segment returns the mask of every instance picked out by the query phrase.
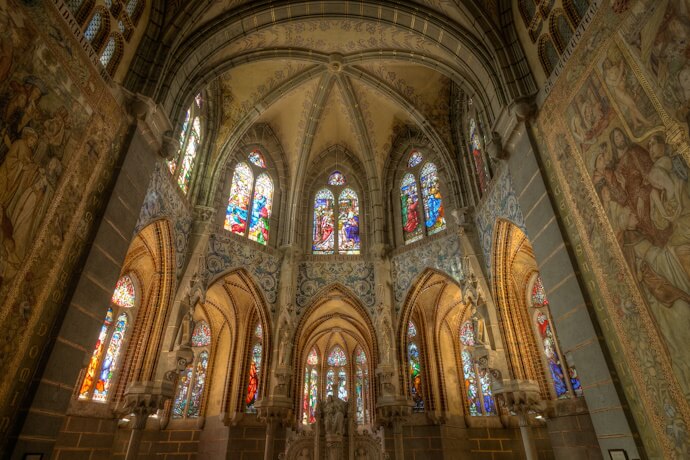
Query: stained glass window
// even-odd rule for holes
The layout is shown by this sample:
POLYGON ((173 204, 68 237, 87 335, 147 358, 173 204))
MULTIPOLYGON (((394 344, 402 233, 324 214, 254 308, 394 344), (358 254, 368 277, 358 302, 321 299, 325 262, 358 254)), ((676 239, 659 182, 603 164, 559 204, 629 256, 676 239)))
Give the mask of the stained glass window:
POLYGON ((463 350, 461 354, 464 380, 465 384, 466 395, 468 403, 470 415, 475 416, 482 415, 482 409, 481 398, 477 384, 477 380, 474 363, 470 354, 467 350, 463 350))
POLYGON ((188 401, 189 385, 191 382, 194 368, 193 364, 190 363, 180 375, 178 381, 175 400, 173 401, 172 414, 173 418, 180 418, 184 417, 185 411, 188 401))
POLYGON ((418 411, 424 411, 424 402, 422 394, 422 381, 420 355, 419 348, 415 342, 410 342, 408 345, 408 356, 410 380, 410 386, 411 394, 414 404, 413 410, 418 411))
POLYGON ((315 349, 312 349, 307 358, 307 364, 310 365, 317 365, 318 363, 318 356, 315 349))
POLYGON ((331 352, 328 357, 327 362, 329 366, 333 366, 338 367, 347 365, 347 358, 343 350, 337 345, 331 352))
POLYGON ((315 254, 333 254, 335 242, 334 227, 334 197, 331 191, 327 189, 321 189, 316 195, 314 205, 313 238, 313 242, 312 249, 315 254))
POLYGON ((471 150, 479 185, 480 190, 483 194, 488 186, 489 176, 487 166, 484 161, 484 156, 482 148, 482 140, 475 119, 471 118, 469 124, 469 132, 471 150))
POLYGON ((306 367, 305 372, 304 392, 303 399, 303 410, 302 423, 306 425, 315 423, 316 407, 318 400, 318 373, 317 369, 306 367))
POLYGON ((416 326, 415 326, 413 322, 410 321, 408 324, 408 338, 412 338, 416 336, 417 334, 416 326))
POLYGON ((444 208, 442 202, 442 197, 440 192, 439 183, 436 166, 432 163, 428 163, 422 168, 420 179, 423 197, 426 217, 426 226, 428 234, 431 235, 445 229, 446 225, 444 214, 444 208))
POLYGON ((112 35, 108 40, 107 44, 102 53, 99 60, 101 64, 104 68, 107 68, 109 63, 113 56, 115 52, 116 48, 116 43, 115 39, 112 35))
POLYGON ((203 351, 198 355, 193 385, 191 391, 189 404, 187 414, 188 417, 198 417, 200 413, 203 392, 206 379, 206 373, 208 365, 209 355, 207 351, 203 351))
POLYGON ((250 196, 250 192, 252 185, 253 175, 251 170, 247 164, 243 163, 239 163, 235 169, 233 176, 231 188, 227 208, 224 228, 236 234, 244 235, 246 230, 250 196))
POLYGON ((253 164, 261 168, 266 168, 266 164, 265 160, 263 156, 259 150, 253 150, 255 151, 250 152, 248 156, 248 160, 253 164))
POLYGON ((419 213, 418 209, 419 203, 419 199, 417 185, 415 178, 411 173, 407 173, 403 178, 401 185, 401 211, 403 232, 405 243, 411 243, 420 239, 423 237, 423 229, 419 222, 419 213))
POLYGON ((333 394, 333 389, 335 384, 334 379, 335 381, 335 372, 332 368, 327 371, 326 378, 326 396, 332 396, 333 394))
POLYGON ((479 373, 479 380, 481 392, 483 400, 483 404, 484 410, 485 415, 497 415, 496 407, 492 392, 491 383, 491 376, 487 370, 480 369, 478 373, 479 373))
POLYGON ((339 186, 344 186, 346 183, 344 175, 339 171, 335 169, 330 175, 327 181, 328 185, 339 186))
POLYGON ((418 151, 414 150, 411 154, 408 161, 408 168, 412 168, 418 165, 422 162, 423 158, 421 153, 418 151))
POLYGON ((546 296, 541 277, 538 275, 533 284, 531 298, 532 296, 532 306, 537 308, 542 307, 548 306, 549 302, 546 296))
POLYGON ((348 401, 347 382, 347 374, 345 368, 340 368, 338 375, 338 398, 344 401, 348 401))
POLYGON ((461 327, 460 332, 460 340, 463 345, 468 346, 475 346, 474 337, 474 329, 472 321, 465 321, 461 327))
POLYGON ((270 219, 272 208, 273 184, 270 178, 267 174, 263 173, 257 177, 254 189, 254 194, 250 221, 249 236, 250 239, 264 245, 268 244, 270 225, 270 219))
POLYGON ((187 141, 187 144, 183 158, 178 179, 178 184, 184 193, 187 193, 191 179, 192 167, 200 142, 201 129, 200 128, 200 121, 199 117, 195 117, 192 123, 191 133, 187 141))
POLYGON ((355 354, 356 369, 355 373, 356 420, 358 424, 363 424, 368 417, 367 411, 368 389, 368 372, 366 355, 360 347, 355 354))
POLYGON ((258 395, 261 368, 262 364, 262 354, 263 350, 262 346, 263 328, 259 322, 254 332, 255 342, 252 348, 250 359, 248 377, 247 391, 245 400, 246 404, 246 411, 250 413, 255 413, 256 411, 255 405, 258 395))
POLYGON ((563 371, 563 368, 560 361, 559 355, 556 349, 555 340, 548 318, 544 313, 538 312, 536 317, 537 325, 542 341, 547 363, 557 397, 560 398, 568 396, 568 390, 566 382, 566 376, 563 371))
POLYGON ((127 275, 125 275, 118 280, 111 302, 120 307, 131 308, 135 306, 135 292, 134 285, 131 278, 127 275))
POLYGON ((211 342, 211 331, 209 326, 206 321, 200 321, 196 323, 192 336, 191 341, 193 347, 200 347, 209 346, 211 342))
POLYGON ((79 399, 87 399, 92 388, 97 369, 104 347, 104 346, 109 329, 113 322, 114 316, 113 309, 109 307, 107 311, 105 319, 100 332, 90 360, 85 375, 79 394, 79 399))
POLYGON ((189 123, 191 115, 191 108, 186 113, 184 122, 183 123, 179 138, 179 144, 178 155, 174 158, 167 161, 170 173, 174 175, 176 171, 177 165, 177 157, 184 148, 185 143, 187 138, 188 132, 189 123))
POLYGON ((339 254, 360 254, 359 211, 358 198, 356 192, 349 188, 345 188, 341 193, 339 197, 339 219, 338 223, 339 239, 339 254))
POLYGON ((86 29, 84 33, 85 38, 90 42, 93 42, 101 28, 103 20, 101 13, 97 11, 93 16, 86 29))
POLYGON ((92 399, 101 402, 106 402, 108 393, 117 365, 117 360, 121 350, 128 322, 128 317, 124 312, 118 316, 114 331, 111 337, 105 356, 101 365, 101 369, 95 385, 92 399))

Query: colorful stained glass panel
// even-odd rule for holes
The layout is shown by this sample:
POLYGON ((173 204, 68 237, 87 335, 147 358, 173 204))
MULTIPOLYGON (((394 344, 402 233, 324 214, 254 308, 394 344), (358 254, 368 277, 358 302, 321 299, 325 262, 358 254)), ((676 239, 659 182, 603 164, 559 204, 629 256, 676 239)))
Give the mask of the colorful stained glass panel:
POLYGON ((254 195, 253 199, 248 238, 265 246, 269 241, 270 219, 272 210, 273 184, 270 178, 267 174, 263 173, 258 176, 254 189, 254 195))
POLYGON ((408 173, 403 178, 401 185, 401 209, 403 236, 406 243, 411 243, 420 239, 423 237, 423 229, 419 222, 419 199, 417 185, 414 175, 408 173))
POLYGON ((416 336, 417 334, 416 326, 415 326, 413 322, 410 321, 408 324, 408 338, 412 338, 416 336))
POLYGON ((328 357, 327 360, 328 365, 338 367, 347 365, 347 358, 343 350, 337 345, 331 352, 328 357))
POLYGON ((408 345, 408 356, 410 380, 410 386, 411 394, 414 404, 413 410, 418 411, 422 411, 424 408, 424 402, 422 394, 422 381, 420 357, 419 349, 416 343, 413 342, 408 345))
POLYGON ((336 170, 331 173, 327 181, 328 185, 338 186, 342 186, 346 184, 345 178, 344 176, 340 171, 336 170))
POLYGON ((482 193, 485 191, 488 185, 489 177, 487 166, 484 161, 484 157, 482 149, 482 143, 480 134, 477 128, 477 125, 474 119, 470 119, 470 123, 469 130, 471 150, 480 189, 482 193))
POLYGON ((193 333, 191 341, 193 347, 200 347, 209 346, 211 342, 211 331, 209 326, 206 321, 200 321, 196 323, 193 333))
POLYGON ((86 371, 82 386, 79 392, 79 399, 87 399, 93 385, 99 361, 101 357, 108 332, 109 329, 112 324, 114 316, 113 309, 109 307, 97 341, 86 371))
POLYGON ((187 417, 198 417, 200 414, 203 392, 206 378, 206 373, 208 365, 209 355, 207 351, 204 351, 198 355, 196 369, 194 375, 194 380, 191 392, 187 413, 187 417))
POLYGON ((319 360, 315 349, 312 349, 307 358, 307 364, 310 365, 317 365, 319 360))
POLYGON ((105 356, 101 365, 101 369, 94 389, 93 396, 93 401, 106 402, 108 393, 116 368, 118 356, 120 354, 128 322, 127 314, 123 313, 118 316, 114 331, 111 337, 105 356))
POLYGON ((332 368, 327 371, 326 378, 326 396, 332 396, 333 394, 333 390, 335 383, 335 372, 332 368))
POLYGON ((421 153, 420 152, 415 150, 411 154, 408 160, 408 168, 412 168, 418 165, 422 162, 423 158, 421 153))
POLYGON ((461 354, 464 380, 465 384, 465 389, 470 415, 474 416, 478 416, 482 415, 482 404, 478 386, 477 385, 477 378, 475 370, 474 363, 470 354, 467 350, 463 350, 461 354))
POLYGON ((339 254, 360 254, 359 210, 358 199, 356 192, 350 188, 346 188, 341 193, 339 197, 339 217, 338 221, 339 241, 339 254))
POLYGON ((188 139, 180 170, 178 177, 178 185, 184 193, 188 192, 189 187, 191 180, 191 176, 193 165, 200 142, 200 121, 198 117, 195 117, 192 123, 192 130, 188 139))
POLYGON ((338 398, 344 401, 348 401, 347 380, 347 374, 344 368, 341 368, 338 373, 338 398))
POLYGON ((258 396, 259 378, 261 366, 262 352, 262 345, 257 343, 253 346, 249 372, 249 380, 247 388, 246 403, 246 411, 250 413, 255 413, 256 409, 254 405, 258 396))
POLYGON ((475 339, 473 322, 467 321, 462 324, 460 331, 460 340, 463 345, 468 346, 475 346, 474 338, 475 339))
POLYGON ((541 277, 538 275, 534 282, 532 289, 532 293, 531 298, 532 306, 537 308, 542 307, 550 305, 549 304, 542 281, 541 277))
POLYGON ((233 177, 227 208, 224 228, 236 234, 243 235, 246 230, 249 207, 250 194, 253 180, 253 175, 248 165, 241 163, 237 165, 233 177))
POLYGON ((322 189, 316 195, 314 206, 313 235, 313 243, 312 248, 314 254, 333 254, 335 237, 334 230, 334 195, 327 189, 322 189))
POLYGON ((253 150, 255 151, 250 152, 248 156, 248 160, 253 164, 261 168, 266 168, 266 164, 265 160, 263 156, 259 150, 253 150))
POLYGON ((172 414, 173 418, 180 418, 184 417, 186 406, 187 408, 187 400, 189 388, 189 384, 192 378, 193 370, 193 365, 189 364, 186 368, 180 375, 178 380, 176 396, 172 408, 172 414))
POLYGON ((111 302, 121 307, 127 308, 131 308, 135 306, 135 292, 134 285, 131 278, 127 275, 125 275, 118 280, 112 297, 111 302))
POLYGON ((420 180, 424 202, 426 220, 425 223, 428 234, 431 235, 443 230, 447 227, 444 215, 444 210, 436 166, 432 163, 428 163, 422 168, 420 180))
POLYGON ((538 312, 536 317, 537 325, 540 334, 547 363, 554 387, 555 392, 558 398, 564 398, 568 397, 568 392, 565 375, 556 349, 555 338, 549 321, 546 315, 542 312, 538 312))

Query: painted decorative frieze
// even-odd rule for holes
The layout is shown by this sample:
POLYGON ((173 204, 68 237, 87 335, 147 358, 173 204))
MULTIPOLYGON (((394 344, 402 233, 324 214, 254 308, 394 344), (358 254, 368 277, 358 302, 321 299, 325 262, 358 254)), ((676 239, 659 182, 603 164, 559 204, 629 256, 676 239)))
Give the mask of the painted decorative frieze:
POLYGON ((310 261, 299 264, 297 282, 296 303, 299 308, 307 307, 312 299, 325 287, 333 283, 338 283, 350 289, 362 302, 368 308, 373 308, 375 304, 374 264, 369 262, 359 261, 348 262, 340 261, 336 262, 332 261, 310 261))

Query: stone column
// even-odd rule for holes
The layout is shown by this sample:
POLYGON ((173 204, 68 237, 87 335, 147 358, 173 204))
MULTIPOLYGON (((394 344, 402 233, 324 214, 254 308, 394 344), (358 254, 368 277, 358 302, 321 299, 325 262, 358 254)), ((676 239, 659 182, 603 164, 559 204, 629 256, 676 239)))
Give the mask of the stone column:
POLYGON ((404 451, 402 428, 404 424, 410 417, 414 403, 411 401, 401 397, 384 398, 378 403, 376 408, 377 412, 377 416, 380 423, 392 430, 394 440, 395 456, 395 460, 405 460, 404 451))
POLYGON ((533 381, 517 380, 505 380, 499 389, 494 388, 494 394, 505 408, 517 416, 526 457, 526 460, 538 460, 535 441, 529 419, 530 414, 539 414, 543 409, 543 403, 540 399, 539 388, 537 383, 533 381))
POLYGON ((126 454, 125 460, 135 460, 138 455, 142 436, 149 416, 163 408, 165 402, 173 397, 175 388, 173 381, 163 381, 159 382, 135 382, 128 386, 124 394, 125 399, 123 410, 125 413, 134 414, 134 421, 126 454))
POLYGON ((278 428, 288 426, 293 415, 292 404, 292 400, 286 396, 281 395, 265 398, 256 402, 255 406, 258 413, 258 419, 266 423, 266 439, 264 455, 264 460, 274 460, 274 451, 275 433, 278 428))

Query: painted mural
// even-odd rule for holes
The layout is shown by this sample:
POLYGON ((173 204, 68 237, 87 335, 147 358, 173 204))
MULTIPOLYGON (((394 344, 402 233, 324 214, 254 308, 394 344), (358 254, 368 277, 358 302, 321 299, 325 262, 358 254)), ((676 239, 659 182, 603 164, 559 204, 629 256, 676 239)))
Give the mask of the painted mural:
POLYGON ((53 322, 64 297, 69 275, 83 250, 120 149, 122 112, 96 68, 79 49, 79 45, 50 2, 18 2, 11 0, 0 0, 0 301, 3 332, 0 336, 0 364, 5 371, 0 379, 0 416, 12 416, 27 389, 26 377, 32 374, 45 342, 47 330, 53 322), (9 382, 6 376, 25 376, 9 382))
MULTIPOLYGON (((629 15, 627 22, 594 53, 579 52, 572 64, 580 79, 574 84, 556 84, 538 118, 537 139, 546 155, 558 199, 565 200, 575 218, 566 220, 576 252, 592 262, 591 270, 596 281, 596 296, 602 296, 603 304, 597 311, 603 324, 612 326, 609 341, 620 356, 615 359, 618 365, 628 367, 620 373, 628 378, 624 385, 634 405, 647 446, 657 446, 647 454, 667 458, 686 458, 690 451, 688 435, 690 387, 690 191, 688 162, 690 147, 687 128, 690 88, 690 2, 639 2, 629 15)), ((613 22, 621 19, 605 7, 598 20, 602 22, 613 22)))

